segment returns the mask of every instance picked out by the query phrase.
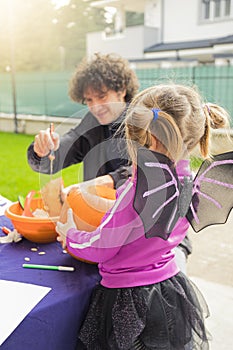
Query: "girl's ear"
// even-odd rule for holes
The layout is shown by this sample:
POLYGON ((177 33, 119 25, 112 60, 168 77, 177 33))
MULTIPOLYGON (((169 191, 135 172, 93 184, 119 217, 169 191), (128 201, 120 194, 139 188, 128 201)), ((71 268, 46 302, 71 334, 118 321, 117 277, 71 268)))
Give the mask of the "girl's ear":
POLYGON ((152 136, 151 139, 151 146, 149 148, 150 150, 158 152, 165 155, 171 159, 172 159, 171 156, 167 150, 164 146, 156 137, 152 136))
POLYGON ((151 136, 151 147, 150 145, 149 149, 155 151, 157 150, 157 145, 158 147, 157 143, 157 139, 153 136, 151 136))

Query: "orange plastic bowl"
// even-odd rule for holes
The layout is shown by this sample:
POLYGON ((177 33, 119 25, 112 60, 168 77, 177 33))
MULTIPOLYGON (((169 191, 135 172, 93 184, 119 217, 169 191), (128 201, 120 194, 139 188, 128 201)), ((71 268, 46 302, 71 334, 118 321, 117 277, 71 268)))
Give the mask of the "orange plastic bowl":
MULTIPOLYGON (((20 205, 19 202, 15 202, 6 209, 5 214, 12 222, 15 228, 22 236, 30 241, 37 243, 48 243, 56 241, 57 234, 55 229, 57 220, 58 222, 58 217, 40 218, 36 217, 22 216, 23 210, 20 205)), ((43 202, 41 198, 33 198, 30 205, 32 212, 38 208, 43 210, 43 202)))

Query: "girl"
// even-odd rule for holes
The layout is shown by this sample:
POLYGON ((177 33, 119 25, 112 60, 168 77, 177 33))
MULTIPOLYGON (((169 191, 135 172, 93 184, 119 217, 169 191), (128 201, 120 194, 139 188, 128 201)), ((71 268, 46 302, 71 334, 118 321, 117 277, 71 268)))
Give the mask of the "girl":
MULTIPOLYGON (((172 186, 166 185, 179 180, 175 168, 178 161, 186 156, 199 143, 201 153, 205 158, 209 156, 208 146, 210 134, 210 127, 218 128, 227 124, 227 113, 217 106, 210 104, 203 106, 200 96, 193 88, 177 85, 162 85, 149 88, 138 94, 132 102, 126 117, 125 130, 129 152, 135 168, 133 177, 117 190, 116 202, 103 218, 99 227, 92 232, 79 231, 74 223, 71 209, 69 209, 67 223, 57 222, 58 241, 62 243, 63 247, 67 246, 72 254, 87 260, 97 261, 102 280, 93 293, 92 301, 79 335, 83 348, 99 350, 110 349, 118 350, 151 349, 167 350, 208 349, 208 336, 204 324, 204 317, 208 312, 207 307, 200 293, 187 277, 178 269, 174 255, 174 249, 183 239, 189 226, 185 215, 175 219, 173 201, 169 200, 175 195, 172 186)), ((179 166, 179 178, 186 173, 187 162, 180 161, 179 166)), ((188 204, 183 201, 180 211, 184 211, 188 204)))

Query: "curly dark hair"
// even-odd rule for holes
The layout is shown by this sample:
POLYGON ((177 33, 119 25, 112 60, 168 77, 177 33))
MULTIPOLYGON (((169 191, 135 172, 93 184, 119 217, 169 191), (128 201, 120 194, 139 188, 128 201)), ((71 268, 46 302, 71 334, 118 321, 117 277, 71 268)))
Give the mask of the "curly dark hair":
POLYGON ((107 88, 107 90, 112 90, 116 92, 126 90, 125 102, 130 102, 131 100, 138 91, 139 83, 135 72, 131 69, 128 61, 117 54, 102 54, 96 53, 92 60, 89 61, 85 58, 77 68, 73 76, 70 81, 69 91, 69 95, 73 101, 84 103, 84 94, 87 88, 91 87, 94 91, 103 92, 101 89, 107 88))

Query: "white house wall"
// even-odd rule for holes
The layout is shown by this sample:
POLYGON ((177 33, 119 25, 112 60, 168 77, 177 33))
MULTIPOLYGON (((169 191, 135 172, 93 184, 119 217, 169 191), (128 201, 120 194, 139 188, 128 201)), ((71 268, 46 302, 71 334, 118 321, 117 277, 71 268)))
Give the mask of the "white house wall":
POLYGON ((130 58, 129 56, 136 58, 141 57, 143 50, 143 45, 142 47, 143 39, 143 31, 138 28, 135 30, 127 30, 127 34, 122 35, 120 34, 112 38, 107 38, 104 32, 99 32, 91 33, 87 34, 87 42, 86 40, 87 48, 87 54, 90 58, 95 52, 108 53, 116 52, 126 58, 130 58), (131 43, 135 42, 135 35, 137 39, 135 44, 131 46, 131 43), (130 51, 129 49, 130 46, 130 51))
POLYGON ((200 21, 200 0, 164 0, 164 19, 165 17, 164 26, 164 42, 172 42, 187 41, 216 38, 223 36, 232 35, 233 31, 233 19, 215 21, 213 22, 209 21, 203 22, 200 21))
POLYGON ((87 56, 92 56, 96 52, 107 53, 111 53, 116 52, 121 55, 128 59, 135 58, 133 59, 141 58, 144 48, 154 44, 154 40, 158 40, 158 30, 155 28, 147 28, 143 26, 127 27, 123 34, 118 34, 113 37, 106 37, 105 32, 96 32, 87 34, 86 38, 87 52, 87 56))
POLYGON ((146 26, 157 27, 161 27, 161 1, 159 0, 147 0, 144 5, 144 23, 146 26))

